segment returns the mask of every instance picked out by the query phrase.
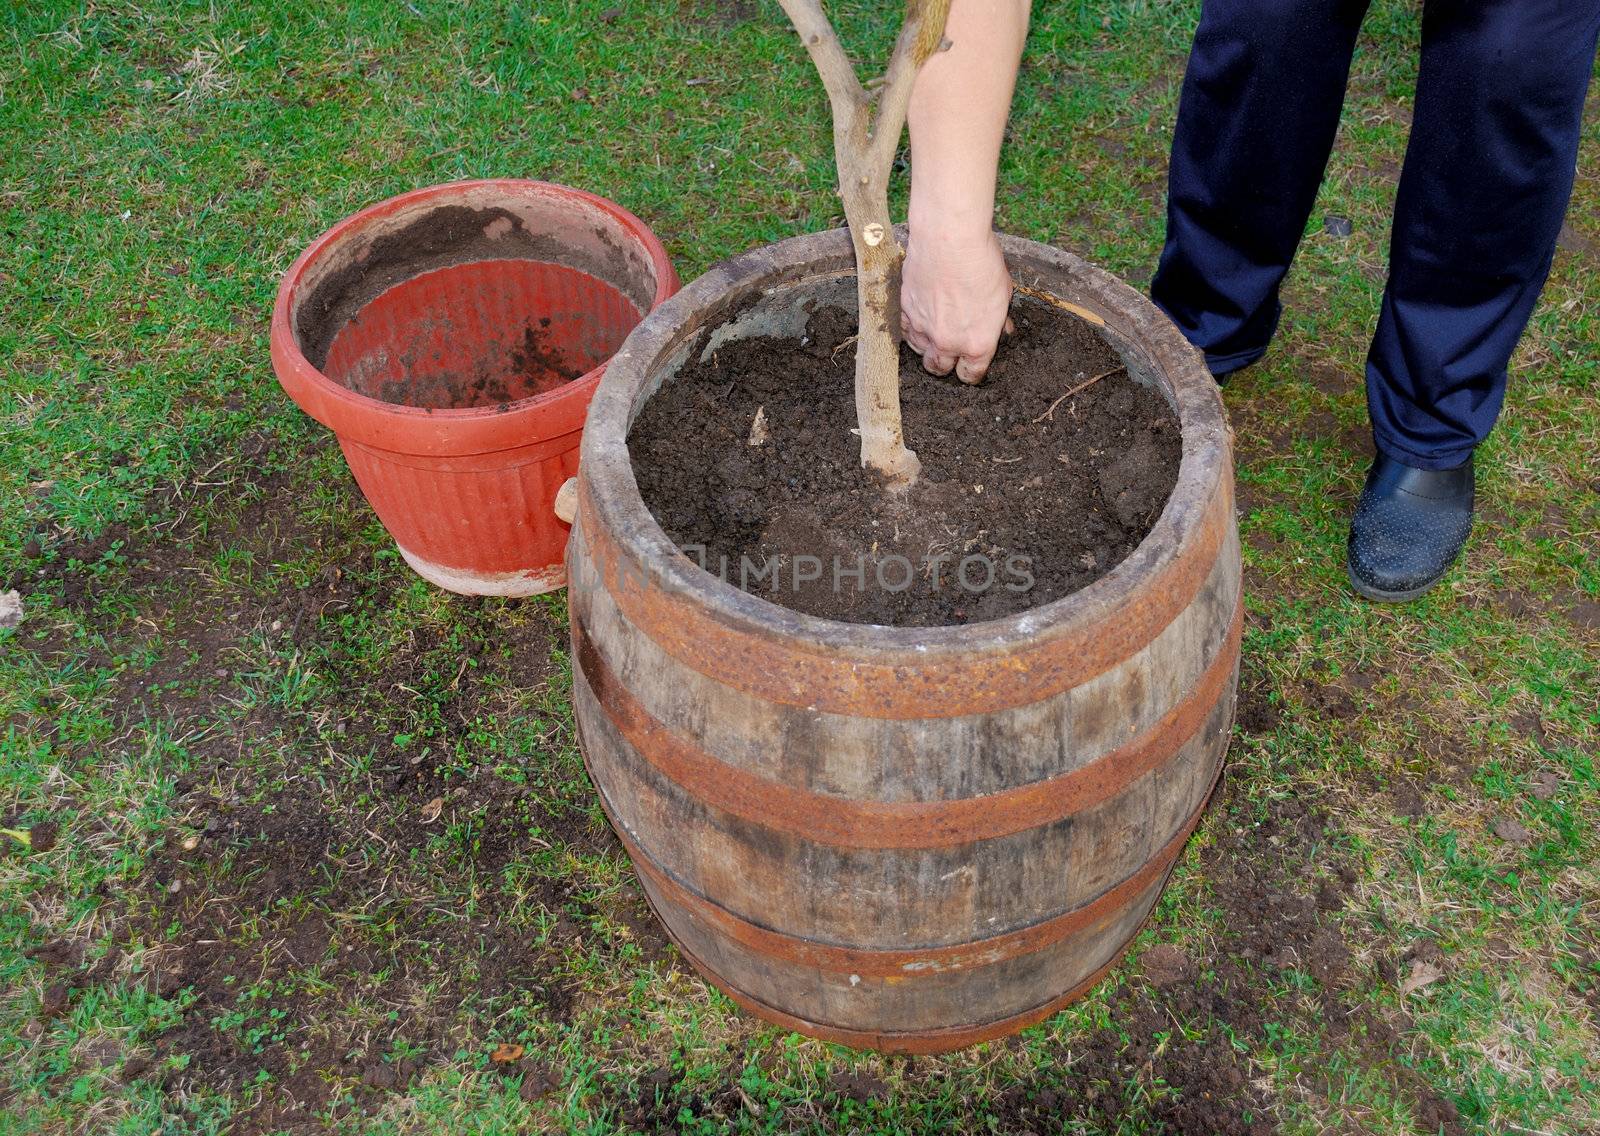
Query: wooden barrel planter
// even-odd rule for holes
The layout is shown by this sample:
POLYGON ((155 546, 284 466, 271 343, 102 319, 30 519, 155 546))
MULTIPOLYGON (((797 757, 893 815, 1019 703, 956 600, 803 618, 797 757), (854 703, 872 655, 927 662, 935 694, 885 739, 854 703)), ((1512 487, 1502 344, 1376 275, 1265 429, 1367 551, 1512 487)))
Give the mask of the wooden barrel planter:
POLYGON ((1068 302, 1097 324, 1136 378, 1161 388, 1179 413, 1184 447, 1176 487, 1153 532, 1121 565, 1082 591, 1011 618, 959 627, 898 629, 840 623, 794 613, 725 583, 676 550, 640 501, 626 436, 640 408, 689 356, 737 336, 796 333, 818 301, 849 303, 854 288, 850 242, 837 232, 786 240, 718 266, 649 315, 615 357, 596 395, 584 437, 569 562, 576 717, 589 774, 656 910, 685 955, 712 982, 756 1014, 805 1033, 855 1046, 906 1052, 939 1052, 1008 1033, 1042 1019, 1086 990, 1117 960, 1152 908, 1217 779, 1233 724, 1242 607, 1229 432, 1215 384, 1198 356, 1146 298, 1068 253, 1009 237, 1003 243, 1015 280, 1068 302))

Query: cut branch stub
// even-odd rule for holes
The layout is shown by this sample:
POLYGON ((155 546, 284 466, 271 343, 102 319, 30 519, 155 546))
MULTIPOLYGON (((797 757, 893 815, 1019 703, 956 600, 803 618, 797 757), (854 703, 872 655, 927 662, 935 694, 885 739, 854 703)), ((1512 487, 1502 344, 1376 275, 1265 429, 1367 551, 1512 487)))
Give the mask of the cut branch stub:
POLYGON ((882 474, 891 486, 902 487, 914 481, 921 465, 904 441, 898 379, 898 285, 904 252, 895 236, 888 210, 888 183, 916 76, 925 59, 942 48, 950 0, 911 0, 887 70, 871 95, 861 82, 818 0, 780 0, 819 73, 830 100, 839 188, 855 252, 858 286, 858 330, 855 391, 862 464, 882 474))

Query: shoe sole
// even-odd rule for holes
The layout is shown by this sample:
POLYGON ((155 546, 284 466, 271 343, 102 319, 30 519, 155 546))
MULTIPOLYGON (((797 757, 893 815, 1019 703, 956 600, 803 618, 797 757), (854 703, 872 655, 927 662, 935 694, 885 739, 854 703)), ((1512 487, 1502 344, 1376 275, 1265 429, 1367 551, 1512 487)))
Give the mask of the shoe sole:
POLYGON ((1376 588, 1359 579, 1347 558, 1347 576, 1353 589, 1365 598, 1381 603, 1402 603, 1418 598, 1432 589, 1448 574, 1449 568, 1432 579, 1417 587, 1401 591, 1388 591, 1376 588))

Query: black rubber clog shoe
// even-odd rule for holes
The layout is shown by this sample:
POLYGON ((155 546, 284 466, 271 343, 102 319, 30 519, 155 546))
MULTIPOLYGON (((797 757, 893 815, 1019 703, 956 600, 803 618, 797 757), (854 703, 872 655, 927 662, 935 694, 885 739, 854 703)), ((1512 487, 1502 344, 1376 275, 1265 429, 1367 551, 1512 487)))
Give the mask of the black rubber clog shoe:
POLYGON ((1353 518, 1347 546, 1347 568, 1353 588, 1364 597, 1381 602, 1405 602, 1421 595, 1440 581, 1460 555, 1471 529, 1474 503, 1474 476, 1472 459, 1451 470, 1418 470, 1380 454, 1368 475, 1353 518))

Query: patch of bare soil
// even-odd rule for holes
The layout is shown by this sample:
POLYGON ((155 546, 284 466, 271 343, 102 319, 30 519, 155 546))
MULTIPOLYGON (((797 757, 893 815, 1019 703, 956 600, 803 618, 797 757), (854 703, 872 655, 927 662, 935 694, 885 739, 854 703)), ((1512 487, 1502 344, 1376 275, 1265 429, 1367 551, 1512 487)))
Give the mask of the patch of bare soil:
MULTIPOLYGON (((1282 699, 1268 669, 1252 656, 1246 654, 1241 661, 1235 723, 1239 730, 1248 735, 1269 735, 1277 729, 1283 718, 1282 699)), ((1247 614, 1247 622, 1260 626, 1266 618, 1247 614)))
POLYGON ((1557 247, 1562 251, 1579 255, 1594 261, 1600 261, 1600 243, 1584 234, 1575 227, 1569 218, 1562 226, 1557 241, 1557 247))
MULTIPOLYGON (((177 631, 192 634, 202 647, 243 632, 239 625, 268 614, 280 621, 287 614, 293 634, 348 607, 377 586, 376 548, 362 538, 371 513, 348 475, 333 485, 339 496, 338 514, 322 519, 309 518, 302 507, 312 488, 302 480, 303 462, 289 468, 274 463, 281 442, 266 432, 243 438, 206 473, 206 489, 174 485, 152 492, 146 506, 147 516, 163 518, 151 525, 114 524, 95 536, 36 539, 35 548, 47 561, 34 573, 19 568, 10 586, 55 594, 66 609, 83 615, 110 599, 135 598, 144 619, 156 624, 204 592, 237 606, 208 612, 188 612, 177 631), (249 575, 263 574, 285 559, 303 559, 308 553, 323 558, 322 574, 305 587, 284 586, 279 596, 261 598, 216 565, 220 557, 246 567, 249 575)), ((310 462, 334 447, 331 436, 313 435, 303 459, 310 462)))
MULTIPOLYGON (((1201 854, 1202 871, 1210 884, 1212 900, 1225 913, 1209 957, 1198 962, 1199 988, 1208 989, 1213 1013, 1238 1037, 1267 1041, 1259 997, 1260 978, 1290 968, 1310 975, 1317 983, 1313 994, 1301 1000, 1275 999, 1271 1017, 1324 1040, 1329 1048, 1351 1044, 1389 1077, 1427 1130, 1451 1136, 1467 1131, 1453 1102, 1438 1093, 1399 1057, 1399 1034, 1409 1023, 1393 1023, 1373 1007, 1370 994, 1376 987, 1395 984, 1403 975, 1392 959, 1409 961, 1398 944, 1384 944, 1371 929, 1361 929, 1359 945, 1377 961, 1370 967, 1357 965, 1356 932, 1340 919, 1345 900, 1360 874, 1355 864, 1340 857, 1338 834, 1323 807, 1293 792, 1274 802, 1265 818, 1242 824, 1246 809, 1229 786, 1214 807, 1230 818, 1201 854), (1243 980, 1230 986, 1232 973, 1243 980)), ((1332 1095, 1337 1085, 1317 1086, 1332 1095)))
POLYGON ((696 20, 703 25, 726 29, 731 29, 750 22, 758 15, 758 8, 754 0, 698 0, 696 7, 696 20))
MULTIPOLYGON (((1339 414, 1331 407, 1316 408, 1296 418, 1285 418, 1282 407, 1269 398, 1252 400, 1228 399, 1229 417, 1236 430, 1236 457, 1240 470, 1266 470, 1294 451, 1297 443, 1332 438, 1345 453, 1367 463, 1375 454, 1369 426, 1362 415, 1339 414)), ((1333 402, 1348 404, 1362 401, 1359 393, 1363 380, 1360 372, 1346 372, 1324 364, 1307 364, 1307 380, 1333 402)))
MULTIPOLYGON (((184 826, 200 836, 178 837, 153 850, 125 929, 128 941, 161 944, 143 955, 134 978, 186 1004, 176 1027, 156 1037, 150 1054, 163 1087, 180 1095, 201 1088, 246 1099, 264 1072, 274 1086, 233 1131, 314 1130, 316 1115, 362 1109, 461 1047, 482 1048, 495 1009, 512 1003, 556 1024, 570 1020, 578 990, 559 964, 560 946, 588 932, 595 911, 569 882, 533 876, 518 894, 492 886, 478 887, 473 915, 441 906, 451 901, 405 861, 431 860, 430 831, 414 809, 379 809, 355 818, 318 796, 295 789, 262 803, 242 804, 198 794, 185 799, 184 826), (514 908, 527 904, 555 918, 548 940, 514 908), (386 1010, 403 1005, 408 1012, 394 1020, 386 1010)), ((546 839, 585 835, 583 821, 556 823, 500 787, 450 807, 456 824, 502 814, 514 818, 503 832, 463 837, 462 861, 514 857, 536 830, 546 839)))
MULTIPOLYGON (((508 698, 556 679, 551 650, 565 635, 538 606, 453 598, 449 621, 410 626, 377 665, 352 650, 353 628, 382 624, 403 571, 374 544, 367 507, 347 478, 337 508, 308 514, 307 462, 265 474, 250 469, 271 440, 247 440, 237 474, 216 492, 151 501, 160 523, 118 528, 91 541, 61 542, 26 586, 95 624, 106 645, 89 645, 60 631, 27 642, 47 660, 106 667, 140 653, 154 658, 119 667, 104 692, 104 710, 120 730, 154 718, 168 718, 191 758, 177 773, 173 817, 145 853, 145 870, 122 893, 101 895, 114 930, 112 951, 86 970, 84 948, 58 928, 35 927, 34 963, 50 973, 44 1014, 58 1015, 104 982, 137 982, 182 1007, 175 1024, 127 1052, 121 1076, 157 1080, 178 1102, 203 1089, 246 1104, 231 1132, 321 1131, 329 1117, 373 1107, 429 1066, 481 1048, 505 1008, 559 1025, 574 1013, 580 990, 560 959, 576 939, 609 939, 608 924, 570 881, 520 871, 513 887, 501 875, 542 850, 565 847, 584 855, 616 855, 614 837, 579 804, 553 788, 547 765, 569 741, 559 725, 541 724, 521 777, 473 760, 449 743, 505 709, 508 698), (239 716, 239 686, 290 655, 321 676, 326 694, 309 700, 258 698, 239 716), (314 565, 303 585, 279 564, 314 565), (249 572, 217 573, 221 554, 249 572), (262 663, 259 636, 280 661, 262 663)), ((636 896, 606 916, 629 929, 611 945, 666 963, 675 957, 636 896)), ((517 1061, 496 1065, 532 1100, 550 1090, 551 1071, 517 1061)), ((65 736, 56 740, 69 760, 95 761, 65 736)), ((96 822, 64 815, 64 840, 96 822)))

